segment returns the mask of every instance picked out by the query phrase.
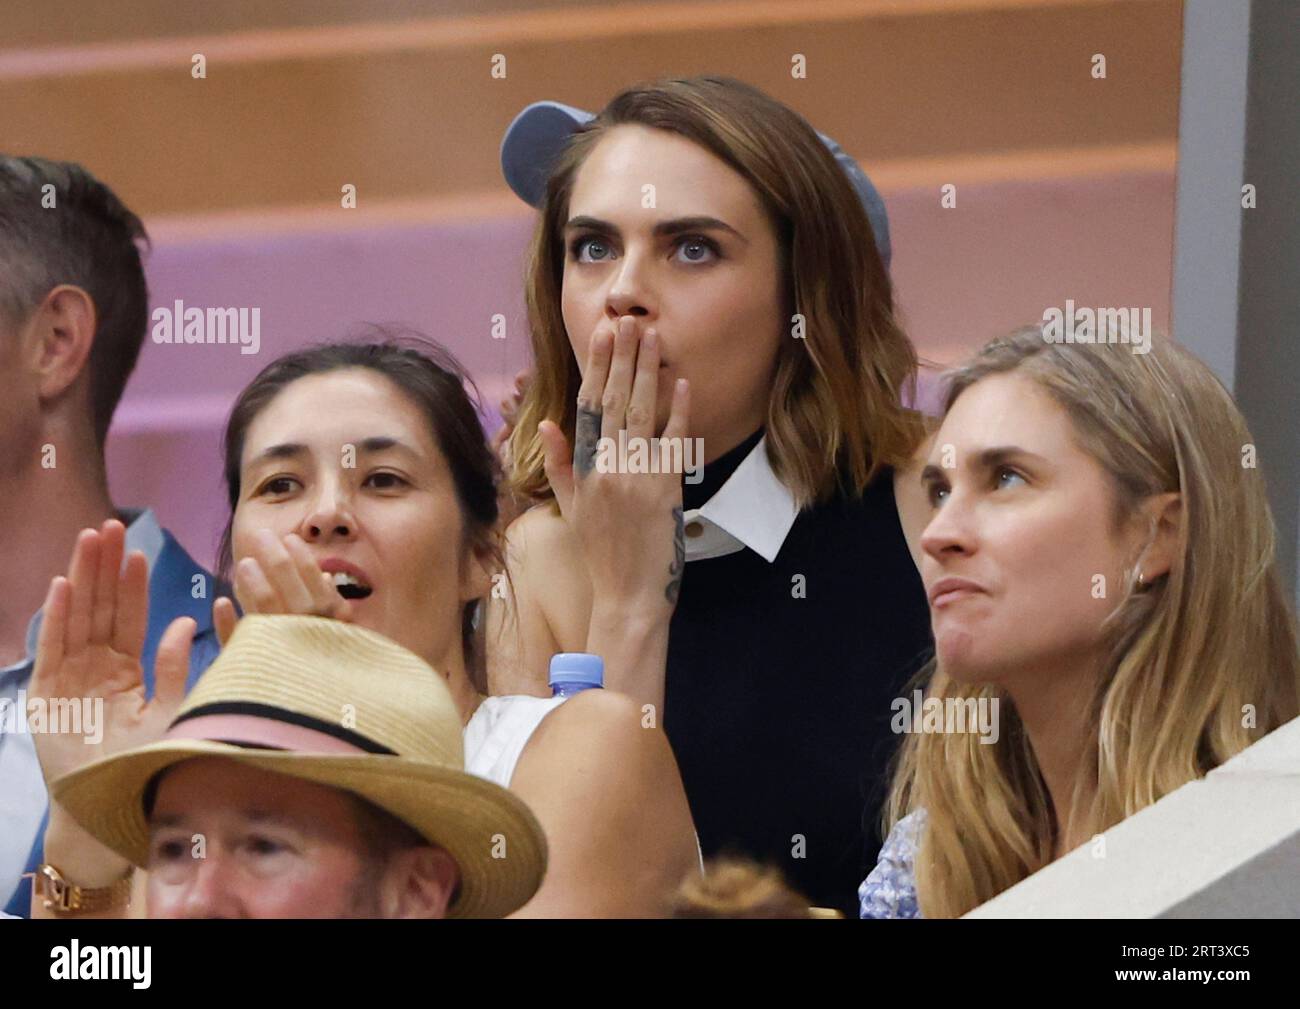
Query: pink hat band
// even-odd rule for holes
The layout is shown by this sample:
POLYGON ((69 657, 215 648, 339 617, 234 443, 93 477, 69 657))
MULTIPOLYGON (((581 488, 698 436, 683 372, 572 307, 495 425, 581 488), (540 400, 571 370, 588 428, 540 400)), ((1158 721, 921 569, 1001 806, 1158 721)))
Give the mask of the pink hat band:
POLYGON ((163 736, 169 740, 200 740, 229 743, 237 746, 305 753, 350 755, 367 754, 395 755, 392 750, 340 724, 331 723, 295 712, 260 703, 223 702, 199 706, 178 718, 163 736))

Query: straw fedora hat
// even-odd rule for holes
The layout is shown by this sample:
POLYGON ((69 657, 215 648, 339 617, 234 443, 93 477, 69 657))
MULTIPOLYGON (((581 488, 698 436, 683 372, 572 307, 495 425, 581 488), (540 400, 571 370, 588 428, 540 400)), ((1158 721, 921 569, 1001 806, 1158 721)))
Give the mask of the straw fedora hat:
POLYGON ((501 917, 523 905, 537 891, 546 867, 546 840, 528 806, 504 788, 464 771, 462 721, 443 678, 418 656, 377 633, 326 617, 249 615, 243 618, 224 649, 190 692, 163 739, 89 764, 53 782, 52 796, 97 839, 138 866, 146 865, 148 844, 145 798, 159 773, 188 758, 216 756, 353 793, 394 815, 456 859, 461 885, 448 917, 501 917))

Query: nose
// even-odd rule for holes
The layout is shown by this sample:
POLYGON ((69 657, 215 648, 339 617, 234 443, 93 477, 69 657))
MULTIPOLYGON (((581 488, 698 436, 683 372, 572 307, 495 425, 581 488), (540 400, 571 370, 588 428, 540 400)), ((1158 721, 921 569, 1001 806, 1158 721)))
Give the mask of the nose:
POLYGON ((977 541, 974 516, 964 497, 955 490, 950 490, 948 497, 922 532, 920 543, 924 553, 936 561, 944 562, 958 556, 969 556, 977 551, 977 541))
POLYGON ((630 250, 618 261, 619 265, 611 280, 606 296, 606 317, 615 322, 621 315, 631 315, 650 319, 656 312, 655 300, 648 275, 649 267, 645 255, 630 250))
POLYGON ((195 858, 195 867, 187 882, 187 887, 180 906, 181 916, 189 919, 212 918, 240 918, 245 917, 234 887, 233 868, 223 856, 209 849, 203 858, 195 858))
POLYGON ((323 480, 319 486, 317 495, 305 514, 298 530, 300 536, 308 543, 328 544, 337 540, 351 540, 356 534, 356 522, 351 510, 349 494, 339 480, 323 480))

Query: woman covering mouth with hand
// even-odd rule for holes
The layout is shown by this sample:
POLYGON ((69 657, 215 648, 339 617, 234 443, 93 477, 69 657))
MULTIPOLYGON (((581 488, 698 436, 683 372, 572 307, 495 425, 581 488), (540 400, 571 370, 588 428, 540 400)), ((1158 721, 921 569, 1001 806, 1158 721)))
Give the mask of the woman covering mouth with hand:
MULTIPOLYGON (((237 595, 245 612, 328 615, 377 631, 418 655, 445 678, 465 728, 465 769, 509 788, 531 808, 546 834, 550 854, 546 879, 518 916, 658 916, 668 914, 668 897, 699 862, 691 818, 670 748, 659 730, 645 727, 640 706, 613 691, 589 690, 569 699, 483 697, 473 675, 474 614, 498 572, 496 463, 456 362, 428 343, 412 347, 389 339, 319 346, 288 355, 268 365, 238 397, 225 435, 225 471, 232 513, 221 547, 221 568, 234 570, 237 595)), ((223 641, 232 632, 237 615, 229 599, 214 604, 223 641)))
POLYGON ((632 86, 594 117, 552 102, 529 106, 507 131, 502 154, 507 180, 539 213, 525 280, 535 371, 520 404, 509 448, 515 490, 539 504, 511 525, 507 547, 512 593, 489 604, 489 669, 499 690, 543 692, 547 658, 558 650, 602 653, 610 685, 651 706, 673 742, 706 857, 730 849, 777 865, 817 904, 848 909, 877 845, 861 826, 876 819, 890 749, 889 704, 929 651, 925 599, 903 531, 924 504, 915 481, 898 480, 925 435, 920 418, 901 401, 915 376, 916 357, 894 314, 883 204, 857 165, 790 108, 739 81, 707 77, 632 86), (703 480, 684 484, 681 473, 606 472, 595 453, 599 441, 678 435, 702 443, 703 480), (689 414, 684 430, 669 431, 670 417, 689 414))

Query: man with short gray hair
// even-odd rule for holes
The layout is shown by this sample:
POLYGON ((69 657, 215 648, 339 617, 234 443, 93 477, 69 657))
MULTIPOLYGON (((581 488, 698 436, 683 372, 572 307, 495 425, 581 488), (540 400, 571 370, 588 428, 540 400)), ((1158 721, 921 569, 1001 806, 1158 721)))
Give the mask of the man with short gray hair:
POLYGON ((159 524, 152 512, 116 509, 109 495, 104 448, 112 417, 141 350, 148 324, 148 291, 140 254, 149 243, 142 221, 105 185, 79 164, 0 154, 0 498, 5 502, 5 522, 0 524, 0 549, 9 573, 6 605, 0 609, 0 698, 17 716, 0 722, 0 901, 14 894, 6 910, 26 915, 28 887, 19 885, 20 874, 38 864, 47 799, 27 720, 27 691, 41 618, 40 609, 49 580, 66 569, 78 532, 118 516, 127 526, 127 548, 144 551, 150 567, 150 621, 145 655, 146 689, 152 691, 152 656, 161 632, 176 616, 191 615, 197 622, 191 665, 191 682, 216 655, 217 646, 207 601, 219 594, 214 584, 203 600, 190 597, 194 575, 211 578, 159 524))

